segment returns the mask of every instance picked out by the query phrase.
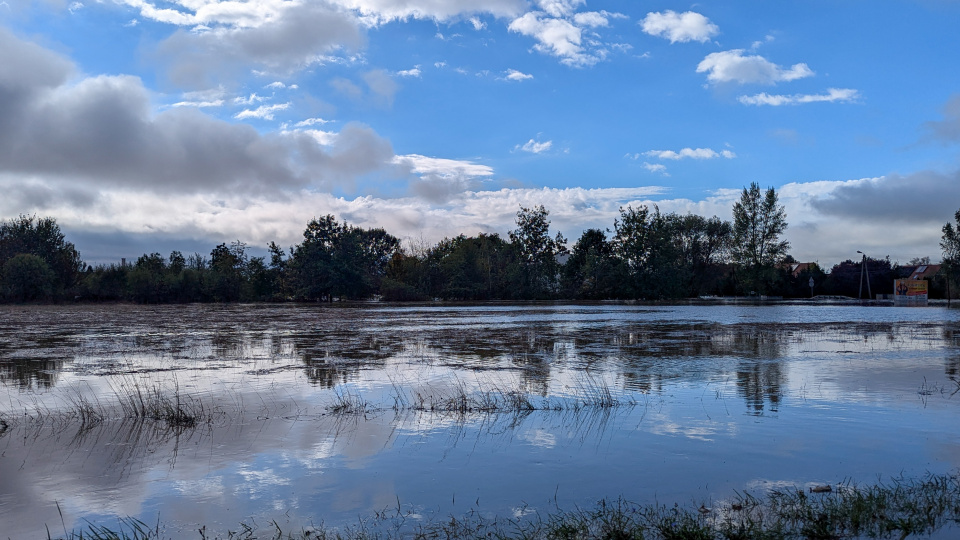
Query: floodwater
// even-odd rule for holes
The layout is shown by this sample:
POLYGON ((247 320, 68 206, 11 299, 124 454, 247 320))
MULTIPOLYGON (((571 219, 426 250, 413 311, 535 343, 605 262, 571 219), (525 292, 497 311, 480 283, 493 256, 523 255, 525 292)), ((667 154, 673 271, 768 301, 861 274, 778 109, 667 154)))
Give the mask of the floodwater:
POLYGON ((413 523, 469 513, 506 517, 593 505, 598 499, 622 496, 634 502, 691 505, 721 501, 743 491, 758 495, 775 488, 844 482, 870 483, 893 477, 958 471, 960 460, 960 311, 949 309, 798 305, 626 306, 622 305, 370 305, 0 306, 0 537, 35 538, 96 524, 115 527, 118 517, 134 517, 176 536, 279 526, 285 531, 317 524, 340 527, 389 512, 413 523), (139 400, 160 397, 194 414, 191 422, 130 414, 131 395, 139 400))

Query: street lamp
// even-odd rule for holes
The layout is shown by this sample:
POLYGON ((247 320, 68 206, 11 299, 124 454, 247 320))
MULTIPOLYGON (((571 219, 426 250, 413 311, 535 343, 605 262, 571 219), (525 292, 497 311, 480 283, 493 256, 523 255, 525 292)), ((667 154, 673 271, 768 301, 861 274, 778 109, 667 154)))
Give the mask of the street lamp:
POLYGON ((860 280, 860 286, 858 296, 859 299, 862 299, 862 291, 863 287, 864 275, 866 275, 867 286, 868 292, 868 299, 872 299, 872 294, 870 286, 870 281, 869 272, 867 268, 867 257, 862 251, 858 250, 857 253, 862 255, 861 273, 860 280))

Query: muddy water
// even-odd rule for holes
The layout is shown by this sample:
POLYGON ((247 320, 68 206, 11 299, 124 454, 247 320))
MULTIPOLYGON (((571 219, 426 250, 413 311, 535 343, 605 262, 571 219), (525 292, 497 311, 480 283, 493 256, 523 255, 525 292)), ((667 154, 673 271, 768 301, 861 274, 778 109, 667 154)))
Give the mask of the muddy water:
POLYGON ((600 498, 623 496, 634 501, 691 504, 775 488, 956 471, 960 463, 960 312, 937 308, 913 309, 799 305, 761 306, 373 306, 74 306, 0 308, 0 530, 6 538, 37 538, 93 523, 113 526, 122 515, 162 525, 171 536, 254 527, 301 528, 317 522, 340 527, 386 511, 412 522, 470 512, 506 516, 591 504, 600 498), (131 395, 144 402, 158 396, 193 413, 196 419, 185 424, 130 413, 131 395))

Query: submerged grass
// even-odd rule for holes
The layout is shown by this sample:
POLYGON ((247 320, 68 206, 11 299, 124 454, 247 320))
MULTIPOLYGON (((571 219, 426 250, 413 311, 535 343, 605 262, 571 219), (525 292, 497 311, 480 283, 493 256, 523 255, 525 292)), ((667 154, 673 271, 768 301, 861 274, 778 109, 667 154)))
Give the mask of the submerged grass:
POLYGON ((151 386, 136 382, 121 382, 113 387, 114 400, 102 400, 91 393, 85 394, 77 390, 63 398, 67 407, 53 408, 39 405, 25 407, 22 414, 16 415, 0 413, 0 436, 17 426, 25 425, 40 429, 49 426, 64 428, 77 425, 81 431, 92 429, 108 421, 151 421, 176 429, 190 429, 204 423, 211 423, 224 414, 219 408, 207 406, 201 398, 181 393, 177 384, 167 387, 157 384, 151 386))
MULTIPOLYGON (((557 511, 544 515, 534 511, 521 518, 488 518, 477 511, 440 521, 420 522, 398 509, 380 513, 353 526, 341 529, 319 526, 286 531, 275 521, 262 528, 242 523, 239 530, 216 535, 199 528, 197 537, 202 539, 345 540, 482 540, 498 539, 549 540, 834 540, 852 538, 906 539, 928 536, 949 527, 960 535, 960 474, 930 475, 917 479, 896 478, 886 483, 862 486, 846 483, 809 492, 796 488, 772 492, 762 497, 738 493, 730 500, 696 508, 654 504, 640 505, 621 499, 602 500, 592 508, 557 511)), ((87 538, 127 540, 181 538, 182 534, 165 536, 159 525, 152 529, 135 520, 126 520, 116 531, 100 526, 89 525, 85 530, 66 534, 64 540, 87 538)))
POLYGON ((463 414, 472 413, 508 413, 521 414, 536 411, 563 411, 589 408, 603 409, 634 406, 638 403, 633 398, 623 399, 616 397, 610 387, 591 379, 586 379, 580 383, 579 391, 573 397, 535 397, 519 390, 504 389, 497 385, 487 389, 480 388, 473 391, 464 381, 457 380, 453 386, 445 389, 423 388, 407 391, 400 385, 393 381, 393 411, 409 410, 422 412, 463 414))

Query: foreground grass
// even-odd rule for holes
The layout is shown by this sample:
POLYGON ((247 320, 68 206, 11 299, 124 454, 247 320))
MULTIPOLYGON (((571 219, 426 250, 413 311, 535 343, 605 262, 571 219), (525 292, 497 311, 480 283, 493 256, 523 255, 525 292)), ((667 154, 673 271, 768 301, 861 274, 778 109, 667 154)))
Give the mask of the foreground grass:
MULTIPOLYGON (((590 509, 561 510, 545 515, 535 513, 519 519, 491 518, 475 513, 434 522, 415 521, 399 512, 392 514, 382 513, 351 527, 340 529, 319 526, 290 531, 283 530, 276 522, 257 528, 242 524, 238 530, 213 535, 202 528, 194 536, 201 539, 344 540, 386 540, 401 539, 434 540, 477 539, 567 540, 588 539, 619 540, 737 540, 881 538, 918 538, 945 531, 960 534, 960 474, 931 475, 918 479, 895 479, 885 483, 862 486, 847 484, 815 488, 774 491, 762 497, 738 493, 730 500, 707 507, 689 508, 678 506, 640 505, 621 499, 605 500, 590 509)), ((126 519, 115 529, 92 525, 61 537, 65 540, 94 539, 151 540, 165 538, 183 538, 182 534, 166 536, 159 525, 150 527, 139 521, 126 519)))

